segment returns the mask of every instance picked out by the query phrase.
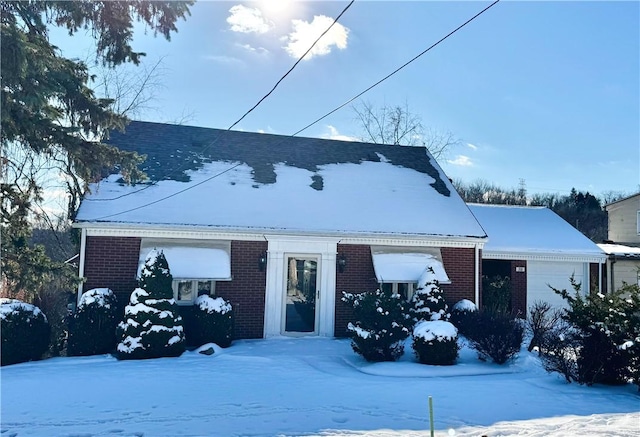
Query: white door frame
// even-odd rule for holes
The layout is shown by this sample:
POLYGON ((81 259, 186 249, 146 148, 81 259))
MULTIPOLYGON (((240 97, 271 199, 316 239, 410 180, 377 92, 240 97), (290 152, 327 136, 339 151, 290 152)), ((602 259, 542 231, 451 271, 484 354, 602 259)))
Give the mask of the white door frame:
POLYGON ((265 296, 264 338, 284 335, 284 310, 285 306, 284 297, 286 289, 287 265, 287 258, 292 255, 315 257, 318 261, 318 278, 319 292, 316 303, 316 330, 315 335, 330 337, 334 337, 336 280, 336 255, 338 238, 317 238, 301 237, 265 236, 268 242, 267 263, 267 280, 265 296))

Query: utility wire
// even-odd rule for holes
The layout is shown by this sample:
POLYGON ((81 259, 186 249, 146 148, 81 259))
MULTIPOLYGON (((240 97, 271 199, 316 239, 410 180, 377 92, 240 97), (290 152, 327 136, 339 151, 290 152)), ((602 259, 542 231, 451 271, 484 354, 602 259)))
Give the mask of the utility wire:
POLYGON ((315 41, 311 46, 277 82, 269 92, 261 99, 239 119, 235 123, 230 126, 228 130, 232 128, 242 120, 258 106, 262 101, 266 99, 289 74, 304 58, 313 48, 323 36, 329 32, 329 31, 337 22, 342 16, 351 6, 355 0, 351 0, 351 1, 343 10, 334 20, 331 24, 315 41))
MULTIPOLYGON (((281 78, 276 83, 269 92, 260 99, 256 104, 224 131, 229 131, 260 105, 265 99, 271 95, 278 86, 296 67, 338 21, 342 16, 351 6, 356 0, 351 0, 347 5, 333 21, 329 27, 321 34, 305 52, 281 78)), ((101 220, 137 210, 154 204, 174 196, 211 180, 241 165, 241 162, 224 171, 210 177, 198 183, 165 197, 141 206, 113 214, 101 217, 94 220, 101 220)), ((103 199, 85 199, 92 201, 106 201, 117 200, 143 191, 155 185, 161 181, 154 181, 140 189, 111 198, 103 199)), ((203 148, 202 153, 210 149, 220 138, 223 133, 219 133, 216 138, 203 148)), ((182 171, 186 168, 184 167, 178 171, 182 171)))
POLYGON ((294 136, 300 133, 341 109, 366 93, 391 77, 422 56, 454 34, 481 15, 500 1, 501 0, 495 0, 494 2, 472 17, 435 43, 395 70, 344 103, 291 135, 294 136))

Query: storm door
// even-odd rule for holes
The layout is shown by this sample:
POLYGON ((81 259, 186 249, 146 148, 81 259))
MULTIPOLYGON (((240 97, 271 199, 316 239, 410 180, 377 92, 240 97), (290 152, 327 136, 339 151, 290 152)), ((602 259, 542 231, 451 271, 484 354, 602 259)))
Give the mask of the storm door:
POLYGON ((318 271, 318 258, 306 256, 286 256, 287 265, 286 269, 287 273, 285 289, 284 328, 284 332, 288 334, 317 334, 317 328, 316 306, 319 296, 318 271))

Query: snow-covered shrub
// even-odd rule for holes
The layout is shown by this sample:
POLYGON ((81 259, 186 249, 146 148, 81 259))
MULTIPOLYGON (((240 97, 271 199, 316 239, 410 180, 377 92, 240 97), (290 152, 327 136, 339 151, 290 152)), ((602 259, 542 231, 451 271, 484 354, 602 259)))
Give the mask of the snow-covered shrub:
POLYGON ((471 301, 466 299, 462 299, 455 304, 452 308, 449 321, 458 329, 459 334, 466 336, 471 329, 473 329, 473 317, 477 310, 477 306, 471 301))
POLYGON ((116 328, 118 321, 116 298, 112 290, 105 288, 94 288, 83 293, 75 313, 69 318, 69 333, 67 351, 68 356, 80 356, 112 353, 116 344, 116 328))
POLYGON ((413 339, 412 346, 420 363, 434 365, 454 365, 458 355, 459 348, 457 343, 458 333, 457 329, 452 323, 445 321, 424 321, 417 323, 413 331, 413 339))
POLYGON ((474 313, 471 317, 473 325, 473 329, 468 332, 466 336, 470 343, 470 346, 475 349, 480 360, 485 361, 490 359, 497 364, 503 364, 516 356, 520 349, 523 339, 524 326, 521 320, 509 313, 487 310, 474 313))
POLYGON ((579 343, 576 359, 578 371, 577 382, 590 385, 594 383, 613 384, 623 384, 632 380, 640 387, 640 286, 626 284, 619 289, 607 294, 595 293, 584 296, 580 291, 580 284, 570 278, 574 290, 571 294, 565 290, 553 289, 568 302, 569 308, 565 310, 563 317, 577 332, 576 336, 579 343))
POLYGON ((229 347, 233 339, 234 319, 234 315, 232 305, 227 301, 221 297, 213 298, 207 295, 201 295, 195 300, 193 338, 189 339, 189 343, 198 346, 208 343, 214 343, 222 347, 229 347))
POLYGON ((160 252, 152 250, 147 257, 141 274, 140 285, 148 289, 138 288, 132 292, 129 304, 125 307, 124 320, 118 324, 116 336, 119 340, 116 350, 117 359, 139 359, 180 356, 185 350, 185 339, 182 319, 178 312, 178 307, 174 299, 171 286, 172 278, 165 256, 160 252))
POLYGON ((505 313, 511 311, 511 281, 509 277, 504 277, 497 275, 492 277, 483 276, 482 281, 482 303, 483 309, 494 312, 505 313))
POLYGON ((428 267, 419 278, 416 289, 411 300, 411 305, 410 312, 415 323, 421 320, 428 321, 434 321, 441 320, 448 321, 450 316, 443 292, 432 268, 428 267))
POLYGON ((374 291, 369 291, 357 294, 343 292, 343 301, 351 305, 353 309, 354 321, 349 323, 347 328, 352 334, 352 347, 355 352, 361 355, 368 361, 395 361, 403 354, 404 350, 403 342, 409 335, 412 322, 407 312, 403 298, 399 294, 395 294, 390 290, 385 291, 378 289, 374 291))
POLYGON ((540 349, 541 343, 561 320, 562 311, 558 308, 553 308, 549 302, 537 301, 529 308, 529 316, 527 320, 527 325, 531 332, 531 339, 528 347, 528 351, 532 351, 536 348, 540 349))
POLYGON ((43 355, 48 349, 50 337, 50 326, 44 313, 37 307, 19 300, 2 298, 0 302, 0 329, 1 333, 0 364, 6 365, 41 359, 43 355))

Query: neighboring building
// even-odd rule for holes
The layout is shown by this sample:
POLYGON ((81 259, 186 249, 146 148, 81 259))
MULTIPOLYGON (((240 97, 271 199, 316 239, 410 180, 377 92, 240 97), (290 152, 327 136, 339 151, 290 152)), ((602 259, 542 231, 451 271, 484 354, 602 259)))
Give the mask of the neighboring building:
POLYGON ((618 244, 640 247, 640 193, 638 193, 605 205, 605 209, 608 214, 608 239, 618 244))
POLYGON ((384 145, 252 133, 133 121, 124 133, 113 132, 108 142, 124 150, 135 151, 148 157, 141 167, 149 176, 152 184, 124 185, 115 173, 93 186, 82 202, 74 226, 81 229, 80 275, 87 279, 78 291, 107 286, 116 292, 122 306, 135 286, 138 269, 150 249, 157 248, 165 252, 174 278, 174 296, 187 317, 198 293, 216 294, 230 300, 236 312, 236 338, 258 338, 285 335, 344 336, 351 311, 341 300, 342 292, 361 292, 383 285, 410 297, 415 283, 426 267, 434 267, 450 302, 465 299, 480 302, 481 253, 487 235, 455 190, 447 177, 425 148, 384 145))
POLYGON ((491 276, 497 275, 510 277, 512 286, 512 308, 522 314, 526 314, 529 307, 536 301, 546 301, 555 306, 564 306, 566 302, 549 287, 571 290, 570 277, 582 284, 581 291, 587 293, 602 281, 602 265, 606 259, 604 252, 593 242, 548 208, 498 205, 470 204, 469 207, 488 234, 489 239, 482 252, 482 271, 484 275, 491 276))
POLYGON ((640 285, 640 192, 633 195, 605 205, 608 216, 608 240, 599 246, 609 255, 606 266, 606 281, 605 290, 615 290, 621 287, 623 283, 640 285))

